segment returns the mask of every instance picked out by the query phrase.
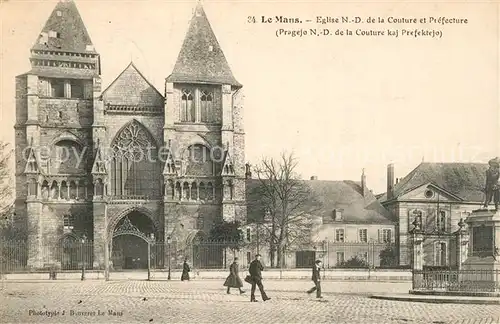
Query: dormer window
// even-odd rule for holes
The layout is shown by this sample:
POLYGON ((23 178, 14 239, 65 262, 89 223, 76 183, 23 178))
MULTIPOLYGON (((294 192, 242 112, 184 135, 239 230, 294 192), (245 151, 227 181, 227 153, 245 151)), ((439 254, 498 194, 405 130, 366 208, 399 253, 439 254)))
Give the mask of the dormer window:
POLYGON ((56 15, 59 17, 63 16, 62 15, 62 13, 59 9, 57 12, 56 10, 56 15))
POLYGON ((54 31, 52 31, 52 30, 48 32, 48 37, 53 38, 59 38, 60 34, 58 32, 54 31))
POLYGON ((94 50, 94 46, 92 45, 86 45, 86 51, 93 51, 94 50))
POLYGON ((213 51, 213 47, 211 44, 208 49, 209 52, 212 52, 213 51))
POLYGON ((334 209, 333 213, 333 217, 335 221, 342 221, 342 211, 344 210, 340 209, 334 209))

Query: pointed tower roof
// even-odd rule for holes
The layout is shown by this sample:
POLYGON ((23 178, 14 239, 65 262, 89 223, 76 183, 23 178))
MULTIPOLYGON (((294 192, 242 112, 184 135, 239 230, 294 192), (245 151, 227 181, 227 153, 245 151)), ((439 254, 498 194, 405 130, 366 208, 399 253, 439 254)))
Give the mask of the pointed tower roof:
POLYGON ((77 8, 75 3, 71 0, 62 0, 57 4, 38 37, 36 42, 31 50, 46 50, 72 52, 87 53, 96 53, 89 35, 77 8))
POLYGON ((168 82, 191 83, 204 83, 227 84, 239 87, 242 86, 234 77, 227 61, 214 33, 200 2, 198 2, 182 46, 172 73, 167 79, 168 82))

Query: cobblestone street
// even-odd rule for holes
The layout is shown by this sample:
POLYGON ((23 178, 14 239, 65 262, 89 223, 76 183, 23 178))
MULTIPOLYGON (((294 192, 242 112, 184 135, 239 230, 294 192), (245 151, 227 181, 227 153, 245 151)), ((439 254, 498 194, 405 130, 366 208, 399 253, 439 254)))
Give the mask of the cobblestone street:
POLYGON ((221 282, 212 280, 184 282, 176 281, 88 281, 38 281, 22 282, 6 281, 2 282, 2 302, 0 306, 1 323, 211 323, 417 323, 500 323, 500 306, 494 305, 432 304, 378 300, 367 298, 371 293, 403 293, 408 291, 410 283, 364 282, 323 282, 324 299, 319 301, 304 292, 313 284, 307 281, 268 280, 263 283, 272 300, 265 302, 249 303, 249 286, 245 285, 246 293, 240 296, 235 288, 228 296, 221 282))

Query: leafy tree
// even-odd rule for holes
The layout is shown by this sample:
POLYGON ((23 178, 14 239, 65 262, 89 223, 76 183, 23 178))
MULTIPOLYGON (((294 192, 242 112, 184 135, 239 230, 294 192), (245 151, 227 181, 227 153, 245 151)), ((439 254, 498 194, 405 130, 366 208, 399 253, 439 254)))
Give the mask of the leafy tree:
POLYGON ((241 248, 245 244, 243 231, 241 229, 241 225, 239 221, 234 221, 230 222, 225 221, 216 224, 210 231, 209 240, 214 241, 220 243, 222 248, 229 248, 233 253, 241 248))
POLYGON ((397 250, 396 246, 389 245, 384 249, 380 252, 379 257, 380 255, 380 266, 383 267, 389 267, 396 266, 398 263, 398 259, 397 250))

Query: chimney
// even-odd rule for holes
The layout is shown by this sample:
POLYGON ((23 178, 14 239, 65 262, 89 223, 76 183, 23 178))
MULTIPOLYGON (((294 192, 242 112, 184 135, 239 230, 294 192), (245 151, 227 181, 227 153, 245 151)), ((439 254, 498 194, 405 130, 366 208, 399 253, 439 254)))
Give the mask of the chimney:
POLYGON ((368 190, 367 191, 366 180, 365 170, 363 167, 362 171, 361 180, 361 184, 362 194, 364 198, 367 194, 368 190))
POLYGON ((245 179, 251 179, 252 177, 251 169, 251 165, 248 163, 246 163, 245 166, 245 179))
POLYGON ((387 199, 391 199, 393 198, 394 178, 394 163, 393 165, 392 163, 387 166, 387 199))
POLYGON ((316 176, 312 176, 311 175, 310 180, 318 180, 318 177, 316 176))

